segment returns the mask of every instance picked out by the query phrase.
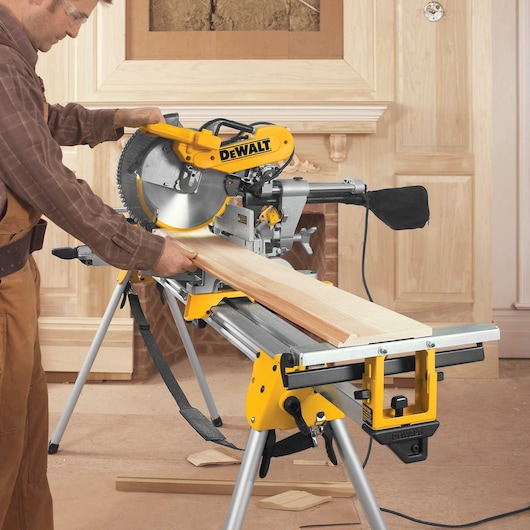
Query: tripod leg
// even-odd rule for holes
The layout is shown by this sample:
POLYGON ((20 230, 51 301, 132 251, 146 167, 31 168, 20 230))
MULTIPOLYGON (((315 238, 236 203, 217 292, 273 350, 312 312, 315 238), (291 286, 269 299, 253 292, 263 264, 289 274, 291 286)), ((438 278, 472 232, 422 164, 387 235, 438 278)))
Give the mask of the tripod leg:
POLYGON ((251 429, 240 468, 231 499, 229 510, 225 521, 224 530, 241 530, 248 506, 257 474, 260 461, 268 435, 268 431, 258 431, 251 429))
POLYGON ((222 421, 217 410, 210 390, 208 385, 201 365, 181 312, 174 296, 164 285, 164 291, 172 314, 180 336, 188 357, 204 398, 214 425, 218 427, 222 425, 222 421))
POLYGON ((387 527, 363 469, 362 465, 359 459, 345 425, 343 419, 338 419, 331 422, 333 433, 336 439, 338 448, 349 477, 361 504, 364 513, 368 520, 371 529, 376 530, 386 530, 387 527))
POLYGON ((81 369, 75 382, 74 387, 48 446, 48 454, 55 454, 58 450, 60 442, 74 409, 80 394, 86 381, 114 314, 127 287, 131 272, 129 271, 121 283, 116 286, 90 347, 81 369))

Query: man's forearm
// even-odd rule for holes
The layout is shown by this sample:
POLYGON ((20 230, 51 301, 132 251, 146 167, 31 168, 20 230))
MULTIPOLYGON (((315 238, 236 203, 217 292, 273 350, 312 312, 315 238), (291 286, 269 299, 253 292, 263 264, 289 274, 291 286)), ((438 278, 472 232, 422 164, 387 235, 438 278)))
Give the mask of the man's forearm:
POLYGON ((160 109, 156 107, 142 107, 144 108, 122 109, 116 109, 114 116, 114 125, 117 130, 124 127, 129 127, 136 128, 148 124, 153 124, 165 121, 160 109))

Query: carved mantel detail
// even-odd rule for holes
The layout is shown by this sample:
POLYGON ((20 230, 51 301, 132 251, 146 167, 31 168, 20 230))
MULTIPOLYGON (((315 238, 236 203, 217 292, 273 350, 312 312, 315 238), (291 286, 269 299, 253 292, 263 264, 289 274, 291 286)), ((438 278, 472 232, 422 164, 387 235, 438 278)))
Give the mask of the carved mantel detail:
POLYGON ((347 138, 345 134, 330 134, 330 156, 331 160, 337 163, 343 162, 346 157, 346 142, 347 138))

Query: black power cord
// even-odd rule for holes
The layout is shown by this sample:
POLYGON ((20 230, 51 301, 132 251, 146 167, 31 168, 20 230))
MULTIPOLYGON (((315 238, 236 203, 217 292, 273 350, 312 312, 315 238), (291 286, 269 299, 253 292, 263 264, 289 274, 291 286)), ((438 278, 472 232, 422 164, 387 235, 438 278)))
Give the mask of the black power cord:
POLYGON ((369 197, 366 193, 366 198, 365 209, 366 207, 365 216, 365 223, 364 230, 362 251, 361 270, 362 280, 365 291, 370 302, 373 302, 373 299, 369 290, 366 279, 365 272, 366 249, 368 236, 368 232, 369 208, 369 197))
POLYGON ((446 528, 451 529, 468 528, 480 525, 485 523, 490 522, 522 513, 530 510, 530 506, 523 508, 500 514, 472 522, 462 524, 452 525, 447 524, 430 522, 411 517, 396 511, 384 508, 380 508, 381 511, 387 513, 406 519, 415 523, 438 528, 446 528))
MULTIPOLYGON (((433 527, 453 529, 465 528, 469 528, 522 513, 530 511, 530 506, 492 516, 472 522, 454 525, 426 521, 386 508, 380 508, 381 511, 410 521, 415 523, 433 527)), ((366 195, 366 205, 365 221, 362 250, 361 270, 363 285, 369 301, 373 301, 366 279, 365 273, 366 251, 368 231, 369 209, 369 199, 366 195)), ((374 438, 370 437, 367 452, 362 467, 365 468, 368 463, 371 453, 374 438)))

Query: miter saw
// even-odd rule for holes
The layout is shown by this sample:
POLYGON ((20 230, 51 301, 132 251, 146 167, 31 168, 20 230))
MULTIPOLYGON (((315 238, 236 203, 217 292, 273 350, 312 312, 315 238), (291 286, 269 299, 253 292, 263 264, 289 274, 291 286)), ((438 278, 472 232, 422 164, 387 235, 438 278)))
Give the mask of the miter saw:
POLYGON ((395 229, 423 227, 430 216, 425 188, 418 186, 368 192, 363 181, 354 179, 338 183, 310 183, 299 177, 288 179, 280 178, 282 172, 289 164, 294 154, 294 139, 288 129, 269 123, 259 122, 248 125, 224 119, 217 119, 207 122, 198 130, 183 128, 176 113, 165 116, 166 122, 143 127, 133 134, 125 146, 118 165, 117 178, 120 197, 134 221, 148 230, 158 227, 174 230, 190 230, 209 225, 214 232, 264 256, 273 257, 284 255, 298 241, 311 254, 310 237, 315 229, 303 229, 295 233, 305 205, 313 203, 343 203, 365 205, 387 224, 395 229))

